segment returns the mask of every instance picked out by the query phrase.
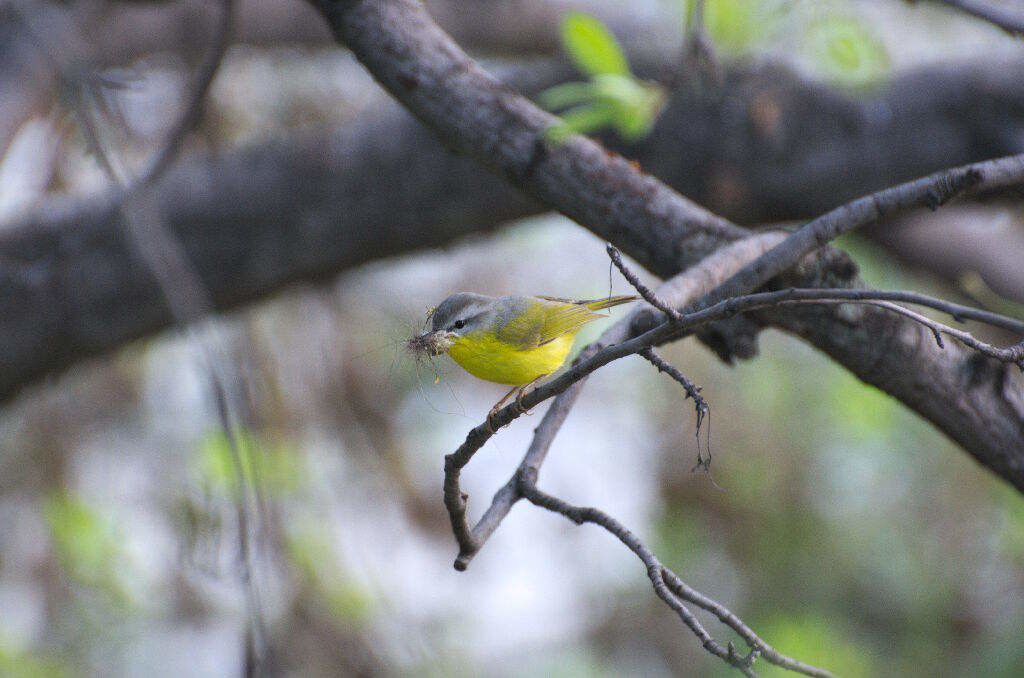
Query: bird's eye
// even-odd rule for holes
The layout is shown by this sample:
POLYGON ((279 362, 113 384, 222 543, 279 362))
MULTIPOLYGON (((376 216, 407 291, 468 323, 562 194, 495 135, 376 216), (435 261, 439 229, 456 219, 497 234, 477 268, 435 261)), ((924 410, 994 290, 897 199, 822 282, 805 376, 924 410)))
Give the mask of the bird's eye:
POLYGON ((466 326, 466 321, 460 319, 455 322, 453 326, 456 329, 461 329, 466 326))

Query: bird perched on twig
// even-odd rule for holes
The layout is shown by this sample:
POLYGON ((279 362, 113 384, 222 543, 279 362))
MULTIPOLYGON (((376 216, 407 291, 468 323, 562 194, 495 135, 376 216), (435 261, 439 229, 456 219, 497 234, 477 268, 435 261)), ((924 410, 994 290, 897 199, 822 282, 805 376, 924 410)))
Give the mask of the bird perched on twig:
POLYGON ((522 396, 528 387, 558 369, 565 361, 578 331, 590 321, 604 316, 594 312, 636 300, 637 296, 617 296, 593 300, 574 300, 542 296, 511 296, 493 297, 470 293, 457 293, 450 296, 430 312, 431 330, 409 340, 406 345, 415 352, 435 356, 446 353, 469 373, 483 380, 514 386, 489 412, 488 421, 517 390, 516 402, 521 405, 522 396))

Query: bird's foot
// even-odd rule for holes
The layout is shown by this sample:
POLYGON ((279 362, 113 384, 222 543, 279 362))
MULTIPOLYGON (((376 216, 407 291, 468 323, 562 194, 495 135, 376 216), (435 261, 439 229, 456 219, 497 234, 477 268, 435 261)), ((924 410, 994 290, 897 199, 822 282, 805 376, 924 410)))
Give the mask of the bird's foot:
POLYGON ((524 395, 526 390, 529 386, 529 384, 520 389, 515 399, 515 404, 516 408, 519 412, 519 414, 529 416, 533 414, 532 410, 529 410, 524 407, 522 403, 522 399, 524 395))
POLYGON ((502 427, 495 424, 494 418, 501 408, 501 403, 499 403, 490 410, 486 418, 486 424, 489 434, 493 435, 502 427))

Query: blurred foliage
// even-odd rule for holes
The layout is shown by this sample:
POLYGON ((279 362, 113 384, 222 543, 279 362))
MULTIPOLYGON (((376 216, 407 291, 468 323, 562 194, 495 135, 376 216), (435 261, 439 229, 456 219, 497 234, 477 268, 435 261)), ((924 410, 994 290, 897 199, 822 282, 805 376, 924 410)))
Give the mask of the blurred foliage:
POLYGON ((298 571, 322 599, 323 604, 333 617, 350 627, 358 628, 366 625, 373 613, 376 599, 371 592, 344 574, 337 561, 329 535, 314 528, 289 531, 286 548, 289 558, 298 571))
POLYGON ((1019 565, 1024 566, 1024 501, 1021 500, 1020 493, 1008 486, 1002 486, 998 495, 998 503, 1001 510, 1003 519, 998 534, 1000 545, 1007 555, 1014 559, 1019 565))
MULTIPOLYGON (((705 0, 703 21, 705 29, 717 49, 734 56, 748 52, 769 37, 789 11, 792 3, 779 0, 705 0)), ((692 22, 697 8, 696 0, 684 0, 686 17, 692 22)))
POLYGON ((864 86, 877 82, 891 71, 890 57, 884 46, 863 23, 853 17, 831 16, 815 22, 806 29, 811 59, 823 76, 837 84, 848 86, 864 86))
POLYGON ((614 129, 623 140, 638 141, 649 133, 665 101, 665 92, 659 85, 637 79, 630 71, 626 57, 614 36, 598 19, 583 13, 571 12, 563 19, 561 34, 564 48, 580 71, 589 77, 590 81, 565 83, 545 90, 538 98, 540 104, 550 110, 564 110, 560 122, 547 131, 548 142, 558 144, 574 134, 585 134, 608 128, 614 129))
POLYGON ((44 658, 11 650, 0 641, 0 676, 7 678, 64 678, 71 675, 59 661, 51 658, 44 658))
MULTIPOLYGON (((757 622, 754 626, 764 638, 772 638, 771 642, 778 651, 816 666, 827 666, 834 674, 848 678, 859 678, 879 675, 878 664, 871 648, 860 642, 844 629, 845 623, 841 615, 825 617, 812 615, 794 617, 780 616, 757 622)), ((762 661, 756 666, 761 676, 792 676, 793 674, 762 661)))
POLYGON ((691 514, 684 511, 679 507, 672 507, 669 511, 658 519, 654 526, 655 542, 652 546, 664 564, 677 572, 687 572, 706 545, 701 535, 697 521, 691 514))
POLYGON ((105 594, 111 603, 123 608, 131 606, 131 598, 121 578, 126 562, 120 538, 112 523, 103 517, 94 509, 79 499, 65 492, 56 492, 45 500, 43 510, 57 556, 62 568, 73 581, 105 594))
POLYGON ((897 404, 890 396, 876 389, 866 386, 851 375, 847 374, 834 380, 827 396, 827 403, 831 406, 828 415, 832 422, 834 431, 850 440, 884 437, 891 431, 896 420, 897 404))
MULTIPOLYGON (((665 479, 666 505, 656 524, 656 553, 692 583, 703 585, 708 555, 724 549, 737 573, 714 576, 719 586, 735 576, 743 588, 733 597, 707 587, 780 651, 831 669, 839 675, 933 675, 933 668, 943 675, 1019 676, 1024 640, 1005 633, 1024 621, 1017 590, 1023 580, 1024 506, 1019 493, 969 463, 955 447, 891 397, 863 383, 814 352, 771 333, 764 334, 759 358, 727 370, 699 359, 703 352, 679 349, 673 362, 693 366, 691 375, 709 399, 716 428, 715 477, 724 490, 716 490, 696 478, 665 479)), ((897 287, 920 287, 867 240, 847 241, 868 278, 900 282, 897 287)), ((763 661, 756 668, 761 675, 784 675, 763 661)), ((678 428, 671 408, 666 406, 665 427, 678 428)), ((717 675, 731 675, 711 661, 706 670, 717 675)))
POLYGON ((1002 296, 990 288, 983 278, 976 271, 963 272, 957 282, 958 287, 972 298, 978 300, 981 305, 997 313, 1024 320, 1024 305, 1002 296))
POLYGON ((283 443, 275 444, 259 437, 249 430, 233 431, 234 441, 228 437, 221 428, 208 434, 198 447, 198 463, 202 480, 214 490, 235 496, 239 490, 240 482, 256 486, 276 497, 292 494, 300 488, 303 475, 302 463, 295 450, 283 443))
POLYGON ((609 75, 630 76, 628 62, 619 44, 608 28, 598 18, 579 12, 571 12, 564 17, 561 26, 561 35, 564 48, 579 69, 585 74, 592 76, 605 74, 609 75))
MULTIPOLYGON (((25 640, 0 646, 0 676, 146 675, 185 648, 225 655, 208 675, 238 675, 245 622, 234 543, 225 531, 223 505, 173 494, 196 480, 219 499, 237 499, 241 482, 270 498, 261 545, 270 564, 266 612, 271 630, 297 628, 310 643, 275 647, 302 669, 351 650, 338 639, 364 638, 385 675, 623 675, 651 666, 650 675, 736 675, 708 656, 655 596, 632 555, 597 530, 580 530, 525 506, 518 507, 467 574, 451 572, 452 538, 439 499, 440 454, 457 444, 492 394, 438 360, 466 405, 464 419, 438 407, 416 385, 434 380, 434 364, 413 364, 398 344, 423 322, 422 308, 454 289, 555 293, 584 298, 602 292, 607 264, 600 243, 567 222, 538 219, 470 243, 368 266, 314 292, 296 289, 223 321, 228 332, 242 334, 238 318, 260 318, 269 339, 253 370, 287 381, 290 411, 269 417, 267 400, 256 415, 271 433, 240 430, 235 451, 222 431, 208 432, 183 466, 175 453, 208 430, 209 417, 168 414, 168 392, 206 413, 184 374, 161 384, 151 365, 180 365, 173 338, 146 342, 120 355, 132 387, 103 394, 114 406, 98 411, 90 397, 111 385, 96 377, 104 362, 75 372, 7 416, 48 435, 7 435, 35 462, 52 485, 17 488, 0 497, 1 636, 25 640), (326 612, 339 634, 321 636, 309 631, 310 610, 326 612), (602 604, 611 609, 604 634, 586 622, 602 604), (179 531, 199 544, 174 557, 179 531), (124 517, 144 514, 143 529, 126 532, 124 517), (90 498, 109 491, 111 516, 90 498), (115 614, 131 600, 148 614, 115 614), (118 449, 113 467, 94 448, 118 449), (53 490, 61 481, 91 493, 53 490), (158 584, 139 595, 141 577, 158 584), (295 513, 317 517, 296 526, 295 513)), ((599 506, 618 501, 628 526, 647 537, 667 566, 732 608, 781 651, 847 675, 947 675, 1020 676, 1024 647, 1024 504, 1019 493, 979 468, 921 419, 797 342, 765 332, 759 359, 727 368, 691 341, 666 348, 712 403, 715 489, 692 466, 692 407, 647 365, 616 364, 623 380, 602 391, 608 373, 595 374, 545 468, 545 482, 599 506), (609 441, 600 419, 624 412, 620 441, 609 441), (621 477, 589 473, 611 457, 621 477), (641 449, 657 464, 633 463, 641 449)), ((850 16, 852 3, 707 0, 705 24, 717 51, 738 59, 781 43, 817 74, 841 85, 860 87, 887 74, 890 59, 871 22, 850 16)), ((662 91, 634 76, 615 37, 596 19, 574 13, 563 23, 563 46, 586 79, 546 91, 541 102, 564 113, 565 134, 609 129, 629 140, 644 136, 661 108, 662 91)), ((226 102, 250 113, 294 105, 296 92, 272 87, 309 81, 323 110, 352 112, 323 89, 325 64, 305 51, 259 52, 251 50, 249 64, 218 78, 221 120, 226 102)), ((467 474, 475 512, 506 477, 537 418, 504 431, 467 474)), ((868 283, 888 288, 924 287, 866 239, 843 238, 868 283)), ((967 278, 963 289, 988 304, 991 291, 967 278)), ((579 346, 604 329, 596 323, 579 336, 579 346)), ((707 628, 723 642, 729 634, 711 619, 707 628)), ((759 661, 762 676, 782 673, 759 661)), ((225 66, 242 63, 240 47, 225 66)))
POLYGON ((596 654, 579 649, 574 651, 570 649, 542 661, 533 660, 526 658, 526 667, 512 673, 517 678, 526 678, 542 676, 546 678, 613 678, 622 674, 603 663, 596 654))
MULTIPOLYGON (((847 8, 831 3, 800 3, 777 0, 766 1, 750 0, 705 0, 703 21, 705 29, 715 48, 726 56, 734 58, 747 55, 773 41, 790 41, 789 33, 794 32, 811 68, 820 77, 836 85, 846 87, 863 87, 878 82, 891 71, 891 61, 887 50, 870 26, 859 18, 845 12, 847 8), (805 4, 810 11, 799 11, 805 4)), ((696 9, 696 0, 684 0, 684 12, 688 22, 693 22, 696 9)))

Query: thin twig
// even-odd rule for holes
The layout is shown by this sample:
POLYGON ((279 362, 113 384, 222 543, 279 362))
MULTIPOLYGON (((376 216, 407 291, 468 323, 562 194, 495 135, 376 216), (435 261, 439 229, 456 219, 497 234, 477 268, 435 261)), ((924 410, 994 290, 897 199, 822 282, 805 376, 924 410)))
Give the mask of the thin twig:
MULTIPOLYGON (((522 496, 522 477, 529 476, 535 478, 551 441, 567 415, 582 387, 583 379, 606 360, 644 351, 659 342, 652 334, 691 331, 695 326, 748 310, 795 303, 841 304, 874 304, 908 316, 935 331, 941 331, 960 339, 961 331, 946 327, 885 300, 895 299, 943 310, 958 319, 973 319, 1024 332, 1024 322, 911 292, 877 292, 869 290, 830 289, 790 289, 729 299, 708 308, 681 317, 678 322, 663 324, 648 332, 618 344, 605 347, 600 344, 588 346, 567 374, 527 395, 523 403, 528 408, 554 394, 563 393, 545 415, 527 455, 516 474, 495 496, 491 506, 472 531, 466 522, 466 497, 459 488, 459 472, 492 433, 483 425, 471 431, 460 448, 445 458, 445 501, 460 550, 455 567, 461 570, 498 526, 513 504, 522 496), (550 393, 539 393, 549 388, 550 393)), ((510 405, 496 415, 495 419, 500 426, 519 415, 510 405)), ((997 351, 1024 353, 1024 342, 1010 349, 989 349, 997 351)), ((637 279, 620 260, 620 267, 628 279, 637 279)), ((649 290, 647 296, 665 305, 658 294, 649 290)), ((982 349, 979 341, 975 348, 982 349)), ((1008 353, 1003 358, 1014 357, 1008 353)))
MULTIPOLYGON (((792 289, 748 295, 725 300, 708 308, 685 315, 678 323, 665 323, 620 343, 599 348, 574 363, 572 367, 560 376, 528 393, 522 398, 522 408, 511 405, 504 407, 486 421, 469 431, 465 440, 456 450, 445 457, 444 499, 456 538, 460 546, 460 560, 455 564, 463 570, 468 559, 463 555, 475 553, 479 546, 466 522, 466 497, 460 488, 460 472, 476 453, 497 430, 518 418, 524 409, 529 410, 545 400, 565 391, 597 369, 613 361, 678 338, 705 324, 743 312, 791 304, 865 304, 879 306, 903 315, 935 331, 948 335, 998 360, 1020 364, 1024 357, 1024 341, 1006 348, 991 346, 962 331, 946 326, 883 300, 898 293, 879 291, 874 299, 870 290, 816 289, 792 289)), ((948 303, 913 294, 916 303, 929 305, 940 310, 948 303)), ((1002 326, 1010 326, 1021 322, 1005 318, 1002 326)), ((979 312, 970 315, 983 316, 989 312, 979 312)), ((967 312, 961 309, 958 313, 966 318, 967 312)))
MULTIPOLYGON (((604 347, 586 359, 578 362, 560 376, 526 394, 522 400, 522 407, 529 410, 545 400, 563 391, 573 383, 612 361, 679 338, 708 323, 748 311, 796 303, 833 305, 838 304, 860 304, 877 305, 901 293, 842 289, 794 289, 760 293, 726 299, 704 309, 685 314, 678 323, 664 323, 624 342, 604 347)), ((446 457, 446 469, 461 469, 492 434, 485 422, 470 431, 465 442, 454 452, 446 457)), ((1022 343, 1006 348, 994 347, 972 338, 968 345, 1004 362, 1017 362, 1021 359, 1022 343)), ((498 411, 491 419, 495 427, 500 428, 510 423, 520 415, 520 408, 510 405, 498 411)), ((910 293, 915 303, 943 310, 949 306, 948 302, 910 293)), ((941 332, 959 340, 967 334, 929 321, 925 325, 931 329, 937 325, 941 332)), ((988 316, 989 312, 958 309, 956 315, 981 319, 988 316)), ((1000 317, 1000 327, 1021 327, 1021 321, 1000 317)), ((881 307, 894 310, 890 305, 881 307)))
POLYGON ((138 190, 150 185, 158 179, 177 157, 186 136, 200 121, 207 93, 216 75, 231 40, 235 0, 221 0, 222 7, 218 21, 214 28, 214 38, 192 80, 186 99, 186 107, 166 136, 165 141, 144 170, 140 172, 131 190, 138 190))
MULTIPOLYGON (((641 224, 644 242, 637 250, 671 252, 677 265, 694 264, 693 252, 707 256, 707 243, 743 237, 741 230, 699 207, 588 140, 577 136, 552 149, 543 139, 556 120, 499 83, 476 64, 431 19, 421 4, 406 0, 364 0, 348 3, 314 1, 341 42, 345 42, 380 83, 454 150, 470 154, 537 199, 611 239, 641 224)), ((950 170, 876 193, 816 219, 707 294, 677 322, 665 323, 631 340, 601 348, 557 378, 526 395, 516 407, 508 406, 468 433, 465 443, 445 458, 444 498, 460 548, 479 548, 466 522, 466 498, 459 487, 459 472, 492 434, 492 425, 502 426, 541 401, 564 391, 607 362, 679 336, 725 310, 714 305, 752 292, 837 236, 887 215, 922 206, 934 209, 960 194, 1024 181, 1024 155, 950 170)), ((651 579, 660 595, 667 590, 659 572, 651 579)), ((520 492, 529 491, 520 474, 520 492)), ((672 597, 662 597, 675 610, 672 597)), ((730 650, 726 660, 737 659, 730 650)))
POLYGON ((625 279, 636 289, 643 299, 666 315, 673 321, 677 321, 681 318, 681 314, 669 304, 658 297, 656 293, 642 282, 639 278, 624 262, 618 249, 611 244, 607 242, 606 251, 611 261, 622 274, 625 279))
POLYGON ((637 536, 608 514, 596 508, 575 506, 541 491, 535 484, 535 477, 527 476, 520 478, 519 487, 521 495, 535 505, 560 514, 577 524, 590 523, 600 526, 617 538, 641 559, 645 566, 655 592, 680 617, 683 622, 698 638, 705 649, 748 675, 752 675, 752 664, 760 655, 773 664, 789 670, 811 676, 826 677, 834 676, 828 671, 799 661, 781 654, 759 637, 734 614, 722 605, 688 586, 673 572, 664 566, 653 553, 637 536), (746 656, 737 656, 731 647, 723 647, 713 639, 683 602, 689 602, 709 611, 743 638, 751 649, 746 656))
MULTIPOLYGON (((77 87, 76 73, 68 73, 50 54, 43 40, 32 31, 27 18, 21 16, 27 30, 70 91, 79 92, 84 99, 79 100, 74 112, 88 147, 113 186, 120 191, 117 207, 123 216, 126 236, 156 280, 160 292, 177 324, 184 326, 210 313, 213 305, 200 278, 180 243, 164 225, 146 192, 176 159, 186 136, 199 121, 208 90, 218 70, 230 40, 236 0, 221 0, 220 12, 211 44, 187 92, 185 108, 144 170, 133 179, 103 144, 102 137, 90 115, 89 106, 97 104, 93 90, 77 87)), ((229 449, 239 493, 236 508, 239 536, 239 556, 249 622, 246 646, 251 649, 254 675, 263 675, 267 651, 261 600, 254 575, 254 556, 251 536, 254 530, 249 515, 250 506, 259 504, 250 498, 244 459, 233 421, 231 401, 218 365, 230 365, 230 361, 214 359, 214 348, 193 335, 204 360, 217 417, 229 449)), ((244 380, 238 382, 249 397, 244 380)))
POLYGON ((661 372, 666 374, 675 381, 683 386, 687 398, 691 398, 695 401, 696 419, 695 432, 697 447, 697 459, 696 464, 692 470, 703 468, 710 476, 711 455, 710 444, 710 429, 708 436, 708 442, 706 447, 707 455, 706 460, 702 455, 700 443, 701 426, 705 418, 710 416, 710 408, 699 392, 701 390, 693 384, 680 370, 669 363, 656 353, 652 347, 639 350, 638 355, 647 360, 661 372))
MULTIPOLYGON (((464 570, 520 497, 516 489, 518 476, 532 469, 538 472, 554 439, 575 403, 586 381, 584 377, 556 396, 536 429, 530 447, 509 482, 496 493, 490 506, 472 530, 467 525, 460 527, 465 521, 465 500, 461 494, 444 495, 455 535, 468 534, 471 539, 459 542, 459 554, 455 562, 456 570, 464 570), (455 507, 462 507, 460 512, 452 512, 455 507)), ((785 237, 780 233, 767 232, 726 245, 695 266, 667 281, 658 288, 657 296, 668 304, 685 306, 785 237)), ((604 331, 597 341, 585 346, 573 362, 574 366, 591 358, 606 346, 624 341, 632 336, 637 318, 645 312, 641 307, 636 309, 604 331)), ((461 467, 454 463, 449 471, 446 456, 446 484, 450 473, 455 487, 459 484, 458 477, 461 467)))

